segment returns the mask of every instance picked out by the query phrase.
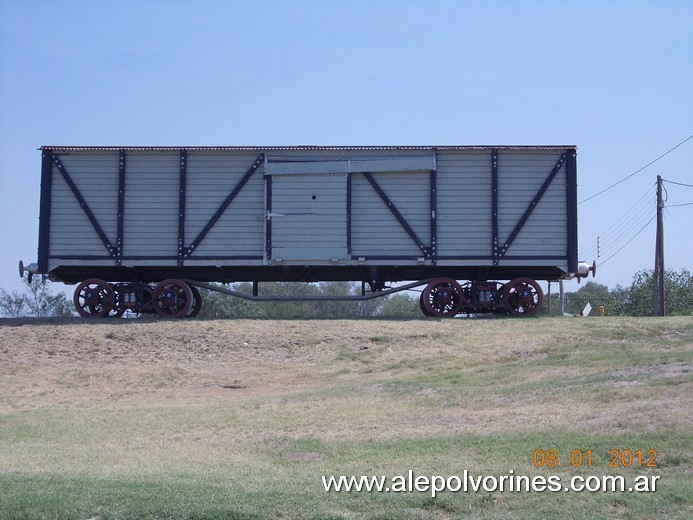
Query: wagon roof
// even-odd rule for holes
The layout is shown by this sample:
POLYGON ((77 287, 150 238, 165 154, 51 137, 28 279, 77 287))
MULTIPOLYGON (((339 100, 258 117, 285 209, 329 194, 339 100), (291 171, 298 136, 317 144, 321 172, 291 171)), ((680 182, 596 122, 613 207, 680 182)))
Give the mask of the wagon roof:
POLYGON ((328 146, 312 145, 290 146, 59 146, 41 146, 39 150, 66 151, 174 151, 180 150, 203 151, 245 151, 252 152, 275 151, 415 151, 480 151, 496 149, 504 150, 564 151, 568 149, 576 149, 576 145, 449 145, 435 146, 431 145, 425 146, 328 146))

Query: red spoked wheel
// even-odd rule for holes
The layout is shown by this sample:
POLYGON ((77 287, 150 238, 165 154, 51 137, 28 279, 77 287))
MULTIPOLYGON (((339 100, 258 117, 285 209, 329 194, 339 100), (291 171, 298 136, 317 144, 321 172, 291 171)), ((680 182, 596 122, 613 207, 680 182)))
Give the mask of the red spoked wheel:
POLYGON ((508 312, 512 315, 517 316, 530 316, 536 314, 540 309, 543 302, 543 291, 537 282, 530 278, 520 277, 512 280, 504 285, 502 299, 508 312))
POLYGON ((419 306, 423 314, 427 316, 431 316, 426 308, 425 304, 424 306, 423 292, 424 291, 422 291, 419 298, 419 306))
POLYGON ((197 316, 200 312, 202 307, 202 298, 201 294, 198 289, 194 286, 190 285, 192 296, 192 304, 189 311, 186 315, 187 318, 193 318, 197 316))
POLYGON ((112 289, 105 280, 97 279, 87 279, 77 286, 73 298, 73 303, 78 313, 83 317, 93 317, 98 318, 107 316, 114 307, 114 294, 112 289))
POLYGON ((193 301, 193 296, 190 287, 181 280, 172 279, 168 279, 159 283, 156 287, 153 299, 153 306, 158 315, 165 317, 173 317, 177 318, 185 316, 191 308, 193 301))
POLYGON ((111 286, 113 293, 113 303, 112 307, 109 312, 108 317, 115 318, 119 318, 123 316, 126 310, 122 303, 122 287, 117 285, 115 286, 111 286))
POLYGON ((453 317, 461 311, 466 302, 462 287, 456 280, 449 278, 439 278, 429 283, 424 290, 420 298, 420 305, 425 314, 434 317, 439 317, 446 318, 453 317))

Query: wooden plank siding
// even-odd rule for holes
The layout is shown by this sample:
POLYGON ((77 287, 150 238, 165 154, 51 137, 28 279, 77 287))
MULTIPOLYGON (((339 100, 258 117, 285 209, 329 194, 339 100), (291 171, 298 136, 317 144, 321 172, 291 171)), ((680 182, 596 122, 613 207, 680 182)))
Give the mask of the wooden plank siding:
MULTIPOLYGON (((264 246, 263 234, 264 224, 264 181, 261 169, 256 171, 212 228, 187 262, 194 264, 208 265, 210 260, 196 260, 197 257, 209 258, 235 256, 251 256, 262 257, 264 246)), ((257 154, 241 154, 188 152, 185 235, 187 244, 191 243, 198 235, 257 158, 257 154)))
MULTIPOLYGON (((107 153, 90 153, 86 154, 65 154, 58 157, 112 243, 115 244, 117 235, 118 183, 119 159, 117 154, 107 153)), ((106 248, 69 187, 55 165, 53 165, 51 200, 50 238, 51 255, 60 256, 82 255, 97 256, 111 256, 106 248)), ((113 263, 110 258, 104 263, 113 263)))
MULTIPOLYGON (((424 255, 371 185, 362 174, 352 174, 352 257, 404 256, 415 259, 424 255)), ((375 180, 425 245, 430 245, 430 188, 428 172, 389 172, 372 174, 375 180)))
POLYGON ((154 256, 165 257, 169 259, 143 260, 138 261, 146 264, 157 263, 164 265, 175 265, 178 248, 177 242, 178 234, 179 164, 179 153, 133 153, 127 155, 124 233, 124 256, 154 256))
POLYGON ((487 257, 487 260, 473 260, 482 265, 491 263, 492 226, 491 225, 491 165, 490 151, 482 151, 464 154, 454 153, 439 153, 437 161, 437 203, 438 254, 442 257, 457 257, 480 256, 487 257))
MULTIPOLYGON (((510 234, 540 188, 560 158, 560 154, 545 154, 540 156, 524 153, 507 153, 499 155, 499 235, 501 244, 510 234)), ((565 256, 567 248, 566 168, 564 164, 535 208, 524 226, 508 250, 505 256, 565 256)))
MULTIPOLYGON (((281 148, 193 149, 187 149, 184 192, 181 196, 181 149, 125 149, 126 162, 123 226, 123 265, 178 266, 272 265, 278 261, 295 265, 363 265, 363 261, 381 265, 383 260, 392 265, 494 265, 492 213, 492 147, 390 148, 359 149, 307 147, 281 148), (189 247, 260 157, 262 162, 189 257, 179 257, 179 200, 184 200, 184 245, 189 247), (367 178, 369 174, 411 229, 407 232, 367 178), (433 245, 433 229, 436 234, 436 252, 428 259, 410 234, 415 234, 426 249, 433 245), (435 208, 431 202, 431 175, 435 168, 435 208), (267 208, 273 217, 267 226, 267 208)), ((566 271, 569 257, 569 217, 568 183, 572 182, 565 162, 505 253, 495 259, 495 265, 557 266, 566 271)), ((498 152, 498 245, 503 246, 566 149, 555 147, 499 147, 498 152)), ((57 167, 53 164, 50 199, 49 270, 61 265, 114 265, 114 260, 57 167)), ((116 244, 118 226, 119 152, 117 148, 58 149, 54 151, 111 243, 116 244)))

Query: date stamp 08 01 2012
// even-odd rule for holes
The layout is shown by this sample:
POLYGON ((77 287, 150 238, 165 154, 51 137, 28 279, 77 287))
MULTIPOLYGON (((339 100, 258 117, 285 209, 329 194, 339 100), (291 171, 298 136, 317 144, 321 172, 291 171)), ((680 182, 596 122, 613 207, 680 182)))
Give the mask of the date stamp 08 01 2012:
POLYGON ((568 453, 567 451, 559 454, 558 450, 552 449, 545 450, 538 449, 533 452, 532 460, 535 467, 546 467, 550 468, 565 467, 603 467, 622 468, 626 467, 647 468, 656 468, 657 451, 654 449, 643 450, 639 449, 635 450, 625 449, 610 449, 607 461, 601 464, 595 463, 593 450, 583 450, 575 449, 568 453))

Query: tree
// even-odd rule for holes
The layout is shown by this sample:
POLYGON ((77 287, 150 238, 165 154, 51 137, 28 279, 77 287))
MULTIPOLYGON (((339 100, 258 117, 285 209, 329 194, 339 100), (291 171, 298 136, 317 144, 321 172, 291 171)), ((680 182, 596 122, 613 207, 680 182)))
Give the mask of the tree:
MULTIPOLYGON (((211 319, 246 318, 261 318, 265 317, 264 311, 257 303, 217 292, 201 289, 202 305, 199 317, 211 319)), ((249 288, 244 284, 239 284, 241 286, 232 288, 241 292, 250 292, 249 288)), ((214 284, 224 288, 226 287, 221 284, 214 284)))
POLYGON ((25 290, 24 295, 14 290, 11 294, 0 288, 0 312, 7 317, 31 316, 36 317, 70 317, 74 315, 72 306, 63 293, 51 294, 49 281, 44 282, 40 276, 35 276, 30 283, 27 277, 23 279, 25 290))
POLYGON ((0 314, 6 317, 15 318, 27 315, 28 308, 26 302, 26 296, 15 290, 10 293, 0 288, 0 314))
MULTIPOLYGON (((680 271, 666 270, 664 276, 665 306, 667 315, 688 315, 693 314, 693 276, 686 268, 680 271)), ((653 302, 654 278, 652 270, 642 270, 635 274, 631 286, 626 294, 626 313, 631 316, 651 316, 653 312, 653 302)))
MULTIPOLYGON (((216 319, 235 318, 266 318, 281 319, 304 318, 345 318, 368 317, 377 315, 383 303, 380 299, 360 301, 337 301, 331 300, 309 301, 292 300, 280 301, 265 301, 255 302, 212 291, 201 291, 203 300, 200 317, 216 319)), ((293 282, 262 282, 258 291, 261 296, 290 297, 296 296, 317 297, 354 296, 360 294, 360 288, 353 282, 329 282, 315 283, 293 282)), ((232 286, 233 290, 251 295, 252 289, 251 283, 243 282, 232 286)))
POLYGON ((382 304, 379 314, 380 317, 397 318, 417 318, 422 316, 422 313, 420 309, 418 299, 415 299, 408 295, 403 293, 400 293, 387 297, 382 304))
POLYGON ((604 306, 607 312, 612 315, 618 315, 622 313, 622 304, 617 302, 607 286, 589 281, 577 291, 566 294, 566 305, 565 307, 566 313, 575 314, 582 312, 588 302, 596 312, 600 306, 604 306))

